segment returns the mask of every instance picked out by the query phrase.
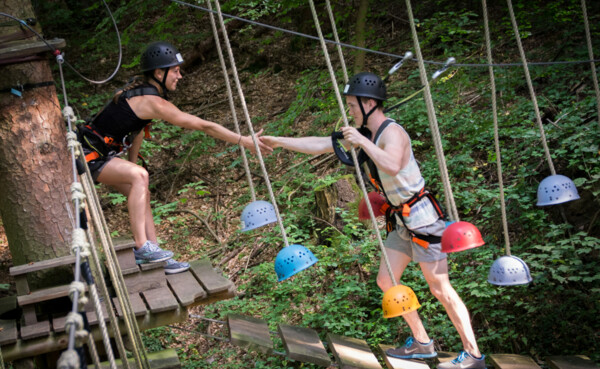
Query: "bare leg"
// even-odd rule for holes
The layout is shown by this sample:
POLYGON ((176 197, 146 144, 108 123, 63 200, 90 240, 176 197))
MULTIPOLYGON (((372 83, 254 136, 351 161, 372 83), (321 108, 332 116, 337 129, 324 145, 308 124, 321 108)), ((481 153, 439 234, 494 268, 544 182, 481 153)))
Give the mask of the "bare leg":
POLYGON ((98 182, 113 186, 126 195, 128 199, 128 208, 131 227, 137 250, 152 236, 156 238, 151 214, 148 185, 149 181, 147 170, 140 166, 119 158, 114 158, 107 163, 98 177, 98 182))
MULTIPOLYGON (((388 248, 386 248, 387 255, 397 284, 398 284, 405 269, 411 260, 411 258, 403 252, 388 248)), ((425 343, 431 341, 416 310, 402 315, 411 330, 413 336, 418 342, 425 343)), ((393 286, 387 267, 383 258, 382 257, 377 278, 377 284, 384 293, 393 286)))
POLYGON ((434 262, 421 262, 420 265, 427 282, 433 295, 442 303, 452 322, 459 334, 465 350, 473 356, 477 357, 481 356, 470 321, 469 313, 465 305, 452 286, 449 280, 448 271, 447 259, 434 262))

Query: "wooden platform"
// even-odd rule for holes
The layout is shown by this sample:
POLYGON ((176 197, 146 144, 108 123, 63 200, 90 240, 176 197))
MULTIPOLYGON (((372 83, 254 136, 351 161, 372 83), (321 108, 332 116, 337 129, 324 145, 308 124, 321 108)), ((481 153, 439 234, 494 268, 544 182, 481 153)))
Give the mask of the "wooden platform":
MULTIPOLYGON (((234 297, 236 293, 234 284, 214 269, 209 260, 198 260, 190 262, 192 268, 185 272, 166 276, 162 263, 143 265, 136 265, 132 249, 134 245, 131 240, 115 240, 114 245, 122 271, 133 311, 141 330, 162 326, 184 321, 188 318, 188 308, 234 297)), ((10 361, 61 350, 67 347, 67 337, 64 326, 66 313, 50 315, 40 311, 39 304, 68 296, 68 286, 59 286, 31 292, 26 278, 29 273, 74 263, 74 256, 66 257, 14 267, 9 272, 15 277, 18 296, 0 300, 0 315, 17 307, 13 313, 19 315, 17 319, 0 320, 0 343, 4 360, 10 361)), ((95 338, 102 339, 98 326, 99 321, 92 304, 88 304, 86 311, 95 338)), ((104 302, 104 319, 109 324, 107 309, 113 309, 118 317, 122 317, 122 309, 117 299, 113 297, 109 303, 104 302)), ((121 332, 125 332, 125 327, 120 320, 121 332)))

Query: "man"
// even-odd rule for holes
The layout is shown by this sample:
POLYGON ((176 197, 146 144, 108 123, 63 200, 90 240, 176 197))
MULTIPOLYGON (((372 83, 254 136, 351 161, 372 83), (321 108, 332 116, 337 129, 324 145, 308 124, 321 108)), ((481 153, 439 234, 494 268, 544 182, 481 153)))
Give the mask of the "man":
MULTIPOLYGON (((342 128, 344 146, 350 145, 360 150, 358 156, 366 173, 386 198, 390 208, 386 216, 390 226, 385 245, 387 255, 398 283, 405 269, 411 260, 418 262, 432 293, 442 303, 461 338, 464 348, 455 360, 440 364, 437 368, 485 368, 484 356, 479 351, 470 321, 468 310, 450 283, 446 254, 441 252, 441 236, 446 226, 436 200, 423 190, 425 182, 413 154, 409 136, 403 128, 384 114, 383 103, 386 99, 386 90, 383 82, 376 74, 363 72, 352 77, 343 90, 349 111, 359 129, 348 127, 342 128), (409 208, 402 205, 411 203, 409 208)), ((404 346, 388 350, 387 354, 393 357, 405 359, 437 357, 432 340, 428 335, 417 312, 413 311, 402 315, 412 331, 404 346)), ((343 159, 343 153, 336 147, 340 134, 330 137, 303 137, 299 138, 264 136, 260 140, 273 148, 282 147, 286 149, 314 155, 334 151, 343 159)), ((377 282, 382 291, 387 291, 393 284, 384 262, 381 262, 377 282)))

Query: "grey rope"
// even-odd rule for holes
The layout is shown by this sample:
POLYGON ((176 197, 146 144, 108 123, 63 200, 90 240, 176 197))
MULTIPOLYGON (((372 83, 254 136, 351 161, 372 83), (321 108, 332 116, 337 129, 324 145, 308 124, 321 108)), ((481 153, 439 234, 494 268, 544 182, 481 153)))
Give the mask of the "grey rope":
MULTIPOLYGON (((240 136, 241 141, 241 133, 238 120, 233 96, 227 69, 223 55, 221 44, 213 13, 210 11, 209 16, 217 50, 223 73, 228 96, 229 103, 236 131, 240 136)), ((253 202, 256 201, 256 196, 251 174, 245 149, 242 145, 239 145, 246 175, 249 184, 252 200, 253 202)), ((210 9, 213 9, 210 0, 207 0, 207 4, 210 9)))
POLYGON ((460 220, 454 199, 448 173, 436 115, 432 97, 426 72, 420 47, 410 0, 406 0, 407 11, 408 13, 413 41, 418 62, 421 82, 424 88, 424 99, 426 104, 430 127, 432 134, 442 181, 445 192, 445 203, 452 220, 458 221, 460 220))
POLYGON ((249 114, 244 95, 238 75, 236 65, 227 32, 224 22, 219 1, 215 0, 215 5, 216 7, 220 25, 229 59, 240 102, 242 106, 244 114, 254 145, 263 175, 264 180, 269 193, 270 198, 276 214, 278 224, 280 228, 285 247, 289 246, 287 237, 272 188, 262 156, 249 114))
MULTIPOLYGON (((489 71, 491 86, 491 90, 492 108, 494 128, 494 139, 496 156, 498 179, 500 195, 501 211, 502 222, 506 253, 510 256, 510 240, 508 230, 503 181, 503 177, 499 139, 499 131, 497 109, 497 100, 495 78, 493 68, 491 65, 489 71)), ((486 0, 482 0, 483 13, 487 58, 488 64, 492 64, 492 54, 491 41, 489 29, 487 4, 486 0)))
POLYGON ((326 0, 326 6, 328 13, 333 32, 334 37, 336 46, 338 53, 342 70, 343 71, 344 81, 346 84, 348 81, 348 75, 343 53, 338 35, 335 19, 331 7, 330 0, 326 0))
POLYGON ((534 108, 537 123, 539 128, 545 155, 552 175, 556 174, 552 159, 550 154, 541 118, 536 96, 533 86, 529 70, 527 66, 525 53, 522 44, 511 0, 507 0, 511 21, 513 29, 522 61, 525 75, 528 87, 534 108))
MULTIPOLYGON (((393 286, 397 286, 397 283, 380 234, 378 224, 371 205, 368 199, 368 195, 361 172, 356 152, 356 150, 351 146, 350 150, 360 187, 363 194, 372 223, 375 235, 377 239, 393 286)), ((312 14, 314 21, 321 43, 322 50, 325 58, 336 97, 345 127, 349 127, 348 120, 335 75, 330 59, 328 51, 322 33, 313 0, 309 0, 312 14)))
MULTIPOLYGON (((247 23, 282 32, 310 39, 319 41, 318 37, 266 24, 236 16, 224 13, 222 13, 224 17, 238 20, 247 23)), ((398 60, 404 56, 401 55, 360 47, 350 44, 342 43, 327 39, 324 39, 326 43, 333 44, 339 44, 340 46, 384 56, 387 56, 398 60)), ((544 66, 566 64, 580 64, 594 62, 600 62, 600 58, 596 60, 555 61, 551 62, 529 62, 528 65, 533 66, 544 66)), ((173 2, 185 6, 208 12, 217 13, 215 11, 179 0, 170 0, 173 2)), ((488 67, 488 64, 472 63, 458 63, 453 66, 462 67, 488 67)), ((491 65, 495 67, 515 67, 523 65, 521 63, 499 63, 491 65)), ((446 62, 423 60, 423 63, 437 65, 444 65, 446 62)), ((416 61, 416 59, 412 59, 411 60, 416 61)))
POLYGON ((581 0, 581 4, 584 22, 584 26, 585 30, 587 47, 590 60, 590 65, 592 73, 592 77, 594 88, 596 94, 597 110, 597 116, 599 127, 600 125, 600 90, 598 82, 598 78, 596 72, 596 68, 594 60, 593 62, 594 56, 590 32, 589 23, 586 4, 585 0, 581 0))

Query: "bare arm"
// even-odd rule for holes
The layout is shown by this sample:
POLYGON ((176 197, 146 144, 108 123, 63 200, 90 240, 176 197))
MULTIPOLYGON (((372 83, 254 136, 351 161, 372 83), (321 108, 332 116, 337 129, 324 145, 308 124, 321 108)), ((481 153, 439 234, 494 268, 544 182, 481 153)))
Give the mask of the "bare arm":
POLYGON ((354 127, 343 127, 342 131, 347 142, 355 146, 360 146, 380 170, 391 176, 395 176, 399 171, 407 165, 410 158, 410 143, 408 135, 400 127, 392 125, 385 130, 385 134, 380 137, 380 146, 378 146, 361 134, 354 127))
POLYGON ((261 137, 261 141, 272 148, 282 147, 288 150, 315 155, 329 152, 333 152, 331 137, 302 137, 298 138, 288 137, 265 136, 261 137))
MULTIPOLYGON (((249 136, 242 136, 218 124, 181 111, 174 105, 168 101, 156 96, 149 95, 131 98, 129 102, 132 108, 138 117, 142 119, 160 119, 183 128, 202 131, 215 138, 223 141, 235 144, 239 143, 255 153, 253 139, 249 136), (145 99, 135 101, 134 99, 145 99)), ((271 152, 272 148, 264 144, 259 140, 258 142, 261 152, 266 153, 271 152)), ((261 135, 262 131, 256 134, 257 137, 261 135)))

